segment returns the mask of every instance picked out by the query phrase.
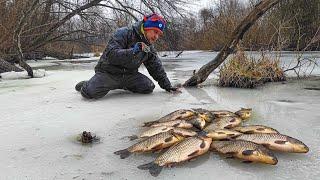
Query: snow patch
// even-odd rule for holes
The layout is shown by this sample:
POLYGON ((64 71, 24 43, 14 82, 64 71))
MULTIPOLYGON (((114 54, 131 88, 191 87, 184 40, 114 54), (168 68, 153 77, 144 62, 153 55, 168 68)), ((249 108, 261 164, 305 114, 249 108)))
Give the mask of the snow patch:
MULTIPOLYGON (((31 77, 29 76, 28 75, 27 71, 17 72, 12 71, 10 72, 1 73, 0 76, 3 79, 9 80, 20 79, 27 79, 31 77)), ((33 73, 34 77, 37 78, 41 78, 45 76, 46 76, 46 71, 43 69, 37 69, 39 70, 34 70, 33 73)))

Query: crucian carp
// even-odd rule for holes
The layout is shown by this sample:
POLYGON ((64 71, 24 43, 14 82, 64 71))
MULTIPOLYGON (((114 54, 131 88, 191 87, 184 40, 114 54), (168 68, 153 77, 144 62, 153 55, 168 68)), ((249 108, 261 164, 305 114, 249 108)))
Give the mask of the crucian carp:
POLYGON ((192 137, 188 138, 181 142, 169 148, 166 152, 161 155, 154 161, 150 163, 143 165, 138 166, 139 169, 145 170, 149 170, 150 174, 153 176, 158 176, 160 173, 163 167, 170 167, 178 163, 180 163, 197 157, 207 152, 213 139, 206 137, 194 136, 196 137, 192 137))
POLYGON ((244 160, 244 162, 256 162, 274 165, 278 162, 277 158, 274 156, 272 152, 261 145, 252 142, 240 140, 233 140, 231 141, 213 141, 210 149, 226 155, 231 157, 235 157, 244 160))
POLYGON ((294 153, 306 153, 310 150, 309 149, 304 143, 294 138, 285 135, 272 133, 274 134, 243 134, 235 138, 235 139, 240 140, 244 140, 253 142, 259 144, 263 145, 269 149, 277 151, 287 152, 294 153))
POLYGON ((114 152, 114 154, 119 155, 121 159, 127 158, 129 156, 133 153, 150 152, 152 151, 155 152, 165 148, 169 147, 178 142, 184 139, 184 137, 174 133, 171 129, 170 131, 157 134, 141 141, 123 150, 121 150, 114 152))

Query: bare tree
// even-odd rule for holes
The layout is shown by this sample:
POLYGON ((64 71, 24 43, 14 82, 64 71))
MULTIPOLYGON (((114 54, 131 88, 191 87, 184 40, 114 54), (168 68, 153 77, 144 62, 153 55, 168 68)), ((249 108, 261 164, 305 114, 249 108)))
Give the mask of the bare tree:
POLYGON ((32 77, 32 68, 26 64, 24 60, 38 56, 52 56, 58 58, 73 58, 73 53, 75 48, 82 46, 88 49, 96 43, 104 44, 106 40, 114 29, 119 26, 127 25, 139 20, 142 14, 148 14, 151 12, 161 12, 167 19, 177 13, 182 15, 179 6, 187 1, 181 0, 163 0, 159 1, 139 0, 132 1, 122 0, 70 0, 66 1, 62 0, 19 0, 17 1, 0 1, 0 8, 1 12, 4 16, 0 18, 0 28, 4 33, 0 35, 0 57, 5 60, 11 63, 18 62, 23 68, 27 70, 29 75, 32 77), (12 26, 14 31, 9 31, 12 26), (102 43, 101 38, 105 39, 102 43), (13 37, 11 39, 6 37, 13 37))

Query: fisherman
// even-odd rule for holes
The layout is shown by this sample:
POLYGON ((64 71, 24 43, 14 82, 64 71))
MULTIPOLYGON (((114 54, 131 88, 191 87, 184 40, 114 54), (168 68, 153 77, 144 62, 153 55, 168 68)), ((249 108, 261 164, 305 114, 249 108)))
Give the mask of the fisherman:
POLYGON ((81 92, 82 96, 89 99, 96 99, 104 97, 110 90, 119 89, 124 89, 136 93, 147 94, 152 93, 155 86, 153 82, 146 76, 138 72, 139 67, 143 63, 154 80, 156 80, 161 88, 172 93, 177 92, 181 92, 177 87, 173 87, 168 78, 160 60, 155 51, 153 44, 162 36, 166 23, 162 16, 155 14, 150 14, 152 15, 144 16, 142 21, 138 22, 131 27, 124 27, 120 28, 114 33, 95 68, 95 75, 88 81, 80 81, 75 87, 76 90, 81 92))

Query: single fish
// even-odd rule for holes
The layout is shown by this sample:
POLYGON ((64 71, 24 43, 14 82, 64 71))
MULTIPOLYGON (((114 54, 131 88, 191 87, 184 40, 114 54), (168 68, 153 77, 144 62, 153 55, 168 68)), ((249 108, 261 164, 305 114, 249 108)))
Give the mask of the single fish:
POLYGON ((232 117, 237 116, 236 114, 230 111, 226 110, 217 110, 213 111, 209 111, 214 115, 215 118, 228 117, 232 117))
POLYGON ((251 117, 252 111, 252 109, 250 108, 240 108, 242 109, 237 111, 234 113, 242 119, 245 120, 251 117))
POLYGON ((161 122, 166 122, 181 119, 185 120, 186 119, 190 118, 195 117, 198 113, 192 110, 180 109, 181 110, 177 110, 157 120, 148 122, 145 122, 143 126, 147 126, 148 127, 154 124, 160 123, 161 122))
POLYGON ((238 131, 245 134, 249 134, 262 133, 279 133, 278 131, 270 127, 262 125, 249 125, 245 126, 240 126, 232 128, 232 130, 238 131))
POLYGON ((169 148, 166 152, 161 155, 154 161, 150 163, 143 165, 138 166, 139 169, 145 170, 149 170, 150 174, 153 176, 158 176, 160 173, 163 167, 170 167, 175 164, 195 158, 206 153, 209 149, 212 139, 207 137, 194 136, 196 137, 191 137, 186 139, 175 145, 169 148))
POLYGON ((129 156, 133 153, 147 152, 151 152, 151 151, 155 152, 165 148, 169 147, 178 142, 184 139, 184 137, 174 133, 171 129, 170 131, 157 134, 141 141, 123 150, 121 150, 114 152, 114 154, 119 155, 121 159, 127 158, 129 156))
POLYGON ((243 134, 235 138, 235 139, 240 140, 244 140, 253 142, 259 144, 263 145, 269 149, 278 151, 294 153, 306 153, 310 150, 309 149, 304 143, 294 138, 285 135, 273 133, 274 134, 243 134))
POLYGON ((171 121, 165 122, 160 122, 152 124, 150 127, 157 127, 161 126, 174 127, 185 128, 189 129, 187 128, 192 128, 193 126, 194 125, 190 122, 185 120, 175 120, 171 121))
POLYGON ((214 130, 219 129, 230 128, 235 127, 241 124, 242 121, 241 118, 237 117, 220 117, 222 118, 218 118, 209 125, 203 129, 206 131, 214 130))
POLYGON ((215 130, 211 130, 206 133, 206 136, 212 138, 212 140, 220 140, 232 138, 238 136, 242 134, 243 133, 241 133, 237 131, 225 129, 219 129, 215 130))
POLYGON ((278 162, 277 158, 274 156, 272 152, 261 145, 252 142, 240 140, 234 140, 230 141, 213 141, 211 144, 210 150, 217 151, 230 157, 235 157, 244 160, 244 162, 257 162, 274 165, 278 162))

